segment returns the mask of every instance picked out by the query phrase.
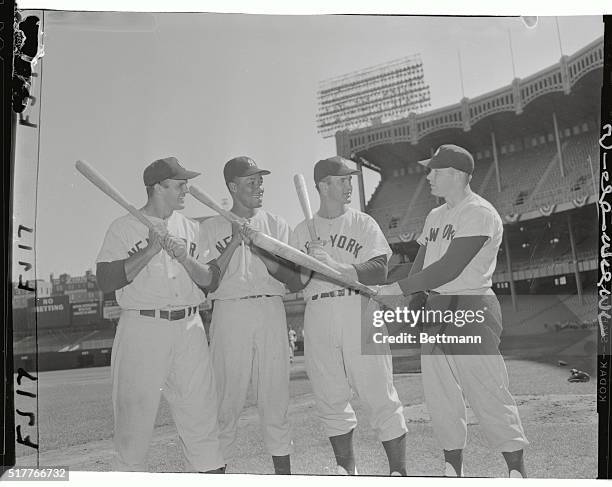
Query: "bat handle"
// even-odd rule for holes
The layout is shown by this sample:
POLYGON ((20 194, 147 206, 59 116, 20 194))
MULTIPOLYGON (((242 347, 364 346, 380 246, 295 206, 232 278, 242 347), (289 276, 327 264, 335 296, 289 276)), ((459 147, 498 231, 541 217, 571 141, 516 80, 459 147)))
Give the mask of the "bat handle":
POLYGON ((312 240, 318 240, 318 235, 317 237, 316 229, 314 223, 314 218, 311 217, 311 218, 306 221, 310 236, 312 240))
POLYGON ((360 291, 360 293, 364 294, 367 296, 376 300, 376 298, 378 294, 377 290, 373 288, 363 284, 358 281, 355 281, 352 285, 354 288, 360 291))

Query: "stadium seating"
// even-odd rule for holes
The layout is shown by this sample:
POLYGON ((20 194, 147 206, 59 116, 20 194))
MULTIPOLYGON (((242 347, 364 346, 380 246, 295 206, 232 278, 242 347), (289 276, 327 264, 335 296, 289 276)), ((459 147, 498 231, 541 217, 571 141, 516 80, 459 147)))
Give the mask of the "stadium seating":
POLYGON ((578 295, 571 295, 562 297, 562 302, 577 318, 580 322, 591 322, 597 320, 597 313, 598 307, 597 300, 597 296, 594 290, 591 289, 583 292, 583 302, 581 303, 578 295))
POLYGON ((86 350, 93 349, 108 348, 112 347, 115 334, 115 328, 105 328, 107 329, 96 330, 90 334, 82 338, 73 344, 73 349, 86 350))
POLYGON ((14 354, 16 355, 21 354, 34 353, 36 350, 36 340, 34 336, 28 336, 20 339, 14 342, 13 346, 14 354))
MULTIPOLYGON (((387 237, 413 232, 418 235, 423 228, 427 214, 442 202, 432 195, 426 179, 426 174, 415 174, 381 182, 381 186, 376 201, 372 198, 370 206, 372 208, 369 212, 376 220, 387 237), (414 192, 418 192, 417 201, 410 205, 414 192), (377 206, 384 196, 386 207, 377 206)), ((486 179, 491 168, 491 161, 479 161, 476 165, 472 179, 472 187, 477 190, 486 179)))
POLYGON ((504 335, 524 335, 548 333, 555 330, 555 324, 562 328, 566 323, 574 323, 579 325, 583 322, 591 321, 592 310, 596 310, 595 306, 591 304, 593 295, 585 295, 585 304, 580 306, 577 295, 521 295, 517 296, 518 310, 513 310, 511 296, 498 296, 502 310, 504 335))
POLYGON ((520 213, 526 211, 526 205, 529 196, 543 175, 548 165, 555 156, 556 146, 551 143, 500 157, 499 162, 501 185, 501 192, 499 191, 495 177, 491 178, 481 193, 483 197, 492 203, 500 214, 520 213))
MULTIPOLYGON (((557 146, 550 136, 546 139, 541 138, 539 145, 499 156, 501 192, 499 192, 492 158, 478 159, 471 185, 474 191, 482 195, 494 205, 502 216, 514 213, 523 213, 536 210, 542 207, 594 194, 593 177, 599 178, 597 134, 590 132, 564 134, 562 141, 562 155, 566 176, 561 177, 557 154, 557 146), (589 156, 592 162, 594 174, 589 166, 589 156)), ((421 232, 426 216, 440 202, 430 193, 424 174, 415 173, 402 176, 383 179, 368 205, 369 212, 378 222, 388 239, 408 234, 412 239, 421 232), (416 203, 412 198, 417 193, 416 203)), ((537 249, 528 249, 527 257, 518 256, 517 265, 528 266, 550 256, 547 245, 542 245, 537 249)), ((563 260, 569 253, 569 248, 562 245, 557 249, 552 249, 553 260, 563 260)))
POLYGON ((400 222, 404 215, 411 199, 417 189, 419 183, 424 176, 424 173, 416 173, 410 175, 402 176, 381 181, 380 186, 380 190, 376 191, 368 206, 371 208, 368 212, 377 222, 385 234, 396 233, 400 222))
POLYGON ((597 193, 597 189, 594 185, 593 177, 597 181, 599 177, 599 147, 596 133, 589 132, 563 139, 562 154, 564 170, 563 177, 558 163, 554 166, 541 186, 537 194, 532 197, 532 207, 563 203, 578 197, 582 197, 597 193), (592 165, 589 165, 589 157, 592 165))
POLYGON ((104 328, 106 329, 83 330, 75 331, 64 329, 52 329, 41 331, 40 330, 37 337, 30 335, 19 340, 14 343, 14 353, 17 354, 53 352, 66 352, 86 349, 111 347, 114 336, 114 328, 104 328))
POLYGON ((73 343, 89 333, 88 331, 72 331, 64 329, 51 329, 38 332, 38 337, 30 336, 26 337, 18 341, 14 345, 14 353, 16 354, 52 352, 69 351, 69 345, 73 343))

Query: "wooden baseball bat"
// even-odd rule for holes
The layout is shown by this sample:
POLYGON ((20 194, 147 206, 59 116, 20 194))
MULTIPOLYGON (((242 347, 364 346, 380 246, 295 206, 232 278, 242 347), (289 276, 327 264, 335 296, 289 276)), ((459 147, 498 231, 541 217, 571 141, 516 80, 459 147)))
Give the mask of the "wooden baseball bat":
MULTIPOLYGON (((255 245, 273 254, 326 276, 348 287, 356 289, 369 296, 375 296, 377 291, 357 281, 345 279, 343 275, 334 269, 293 247, 263 233, 259 231, 255 231, 252 240, 255 245)), ((188 190, 196 199, 218 213, 229 221, 233 221, 243 224, 245 220, 224 209, 211 197, 205 192, 191 183, 188 190)))
POLYGON ((312 240, 318 240, 314 223, 313 215, 305 180, 303 174, 296 174, 294 177, 294 183, 299 200, 305 217, 308 230, 312 240))
POLYGON ((219 205, 210 195, 195 185, 190 183, 189 186, 189 193, 193 196, 199 201, 207 206, 229 221, 238 223, 241 225, 246 223, 246 219, 240 217, 236 215, 230 211, 226 210, 219 205))
POLYGON ((88 163, 79 159, 75 165, 76 169, 87 179, 107 195, 124 208, 136 218, 150 229, 154 228, 153 223, 139 210, 130 203, 111 183, 88 163))

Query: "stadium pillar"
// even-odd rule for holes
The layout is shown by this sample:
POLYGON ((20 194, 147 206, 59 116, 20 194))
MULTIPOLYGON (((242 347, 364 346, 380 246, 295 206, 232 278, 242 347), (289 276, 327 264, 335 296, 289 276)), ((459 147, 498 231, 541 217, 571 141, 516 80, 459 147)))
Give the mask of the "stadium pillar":
POLYGON ((557 148, 557 154, 562 178, 565 177, 564 171, 564 167, 560 140, 557 119, 556 114, 557 113, 553 112, 553 122, 555 135, 555 139, 557 148))
POLYGON ((515 285, 513 275, 511 259, 509 241, 508 234, 505 230, 503 236, 507 268, 507 271, 509 275, 509 279, 513 310, 517 312, 517 299, 515 285))
POLYGON ((361 161, 356 161, 357 169, 361 172, 357 176, 359 189, 360 207, 361 211, 364 212, 366 211, 365 188, 364 184, 363 171, 363 165, 361 161))
POLYGON ((568 211, 567 218, 568 230, 570 241, 572 256, 576 286, 580 304, 583 304, 583 292, 580 278, 578 261, 573 231, 572 218, 570 213, 568 211))
POLYGON ((501 192, 501 181, 499 167, 498 157, 497 152, 496 141, 494 132, 491 132, 492 148, 495 168, 497 185, 498 189, 498 192, 501 192))
MULTIPOLYGON (((433 157, 435 153, 435 152, 433 147, 430 147, 430 158, 434 158, 433 157)), ((436 197, 436 205, 438 205, 438 206, 442 204, 441 198, 437 196, 436 197)))

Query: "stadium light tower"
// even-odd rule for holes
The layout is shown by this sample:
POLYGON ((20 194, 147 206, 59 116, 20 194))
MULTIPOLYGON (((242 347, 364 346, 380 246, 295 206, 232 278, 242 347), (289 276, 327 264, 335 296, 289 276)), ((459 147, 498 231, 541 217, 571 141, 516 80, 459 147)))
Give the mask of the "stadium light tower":
POLYGON ((411 112, 421 112, 430 106, 430 94, 429 85, 425 83, 423 65, 419 53, 411 56, 323 81, 319 84, 317 124, 319 133, 325 138, 331 137, 340 130, 361 128, 405 117, 411 112))

